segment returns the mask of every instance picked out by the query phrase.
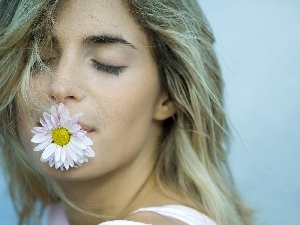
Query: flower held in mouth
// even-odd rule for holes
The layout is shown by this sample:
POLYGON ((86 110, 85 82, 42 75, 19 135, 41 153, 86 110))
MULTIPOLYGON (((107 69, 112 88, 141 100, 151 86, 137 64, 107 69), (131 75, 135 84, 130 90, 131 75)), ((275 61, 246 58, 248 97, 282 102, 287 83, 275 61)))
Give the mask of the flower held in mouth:
POLYGON ((62 103, 58 105, 53 105, 49 113, 45 112, 40 120, 41 127, 34 127, 32 131, 34 135, 31 141, 38 144, 33 150, 36 151, 43 151, 40 160, 43 162, 49 162, 50 167, 55 166, 56 169, 67 170, 71 167, 77 167, 82 165, 82 163, 87 162, 89 157, 94 157, 95 153, 90 146, 93 144, 92 140, 86 136, 86 131, 82 130, 80 125, 77 122, 84 113, 79 113, 71 117, 70 117, 68 108, 62 103))

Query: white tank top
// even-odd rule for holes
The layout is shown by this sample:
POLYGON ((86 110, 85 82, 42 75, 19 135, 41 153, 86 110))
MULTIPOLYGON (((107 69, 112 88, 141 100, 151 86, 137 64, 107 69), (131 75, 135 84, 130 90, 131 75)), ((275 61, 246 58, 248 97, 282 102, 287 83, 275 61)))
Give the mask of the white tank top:
MULTIPOLYGON (((137 210, 132 213, 148 211, 149 212, 154 212, 164 216, 176 219, 179 221, 186 223, 188 225, 216 225, 216 223, 208 217, 205 215, 194 209, 185 206, 179 205, 165 205, 167 206, 142 208, 137 210)), ((115 220, 113 221, 109 221, 98 224, 101 225, 150 225, 152 224, 148 224, 137 222, 122 220, 115 220)))
MULTIPOLYGON (((215 222, 205 215, 194 209, 185 206, 179 205, 165 205, 167 206, 153 207, 141 208, 132 213, 143 212, 152 212, 168 217, 176 219, 188 225, 216 225, 215 222)), ((48 217, 48 225, 69 225, 65 215, 62 205, 58 204, 59 205, 54 205, 49 208, 48 217)), ((152 224, 122 220, 112 220, 114 221, 109 221, 98 224, 100 225, 150 225, 152 224)))

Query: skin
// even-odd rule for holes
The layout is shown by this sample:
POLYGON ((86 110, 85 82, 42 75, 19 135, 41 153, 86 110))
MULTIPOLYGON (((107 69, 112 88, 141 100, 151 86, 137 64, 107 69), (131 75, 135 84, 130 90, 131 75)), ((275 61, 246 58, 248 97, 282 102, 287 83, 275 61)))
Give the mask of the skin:
MULTIPOLYGON (((48 98, 58 102, 63 102, 69 109, 71 115, 80 112, 85 113, 81 120, 91 132, 87 133, 94 143, 92 147, 95 152, 96 156, 80 167, 61 172, 40 161, 40 152, 33 152, 34 144, 29 141, 32 137, 31 129, 37 125, 39 117, 32 119, 20 119, 17 124, 20 137, 25 148, 32 156, 34 163, 44 174, 57 180, 69 198, 76 204, 94 213, 113 216, 119 218, 128 218, 133 221, 150 222, 161 221, 172 224, 181 224, 170 219, 151 213, 139 213, 127 216, 137 208, 170 204, 181 204, 185 200, 170 188, 164 188, 176 197, 170 198, 161 193, 154 182, 153 170, 158 152, 159 141, 162 130, 162 122, 174 114, 176 110, 173 102, 168 99, 168 95, 161 87, 156 65, 150 50, 150 44, 146 35, 130 15, 121 1, 117 0, 112 1, 92 0, 87 4, 83 1, 65 1, 59 6, 56 17, 53 32, 54 39, 52 47, 47 49, 42 53, 42 57, 49 66, 58 76, 54 77, 44 72, 36 72, 32 77, 32 83, 36 93, 41 102, 48 98), (107 35, 121 37, 128 43, 94 43, 90 37, 100 35, 107 35), (106 66, 101 68, 95 65, 94 61, 106 66), (118 70, 110 66, 123 67, 118 70)), ((66 205, 66 211, 70 224, 99 224, 99 219, 82 215, 66 205)), ((30 117, 22 110, 24 106, 20 100, 16 102, 20 117, 30 117)), ((34 115, 35 111, 29 114, 34 115)))

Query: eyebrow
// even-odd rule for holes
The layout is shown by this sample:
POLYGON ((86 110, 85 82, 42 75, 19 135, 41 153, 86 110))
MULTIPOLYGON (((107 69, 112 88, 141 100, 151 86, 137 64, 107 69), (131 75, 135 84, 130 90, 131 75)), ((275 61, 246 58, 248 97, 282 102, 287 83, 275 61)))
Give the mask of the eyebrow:
POLYGON ((103 34, 105 35, 97 35, 89 36, 85 38, 84 37, 83 43, 92 44, 113 44, 117 43, 127 45, 135 49, 137 49, 135 46, 126 40, 121 36, 113 35, 103 34))

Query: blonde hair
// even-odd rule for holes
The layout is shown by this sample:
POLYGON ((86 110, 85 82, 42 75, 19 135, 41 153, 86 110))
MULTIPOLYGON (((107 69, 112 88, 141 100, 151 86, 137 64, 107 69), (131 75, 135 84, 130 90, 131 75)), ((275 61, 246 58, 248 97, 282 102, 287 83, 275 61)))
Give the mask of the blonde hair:
POLYGON ((43 176, 33 167, 33 163, 29 156, 25 151, 17 134, 17 116, 14 100, 18 92, 21 88, 25 90, 30 71, 31 63, 26 63, 32 60, 29 47, 35 32, 38 33, 38 30, 45 25, 43 22, 48 20, 44 17, 50 16, 45 13, 55 7, 48 1, 25 1, 13 0, 11 1, 0 1, 0 7, 1 11, 0 18, 0 113, 0 122, 1 126, 0 135, 0 139, 2 159, 2 164, 6 169, 8 176, 10 194, 13 200, 14 206, 19 218, 19 224, 37 224, 40 220, 43 209, 45 205, 56 201, 52 189, 51 181, 47 177, 43 176), (43 16, 46 20, 42 20, 43 16))
MULTIPOLYGON (((213 47, 214 39, 210 28, 196 0, 162 0, 158 1, 140 0, 124 0, 132 16, 147 34, 153 46, 153 55, 156 60, 163 86, 177 106, 177 112, 175 116, 165 121, 161 147, 156 167, 157 180, 162 188, 166 184, 170 184, 190 200, 197 209, 205 213, 213 219, 220 225, 248 225, 253 224, 250 210, 245 205, 236 191, 228 166, 227 153, 224 148, 229 136, 223 105, 223 82, 220 70, 213 47)), ((34 169, 30 160, 23 148, 16 132, 16 113, 14 103, 14 99, 19 89, 26 89, 26 78, 30 72, 30 67, 36 54, 28 55, 28 50, 24 47, 36 42, 33 37, 43 29, 49 29, 47 22, 51 20, 50 12, 55 8, 56 1, 45 0, 33 1, 11 1, 11 4, 0 2, 1 8, 8 13, 1 13, 0 22, 1 26, 0 41, 0 116, 3 159, 9 175, 11 196, 15 200, 21 223, 25 222, 33 212, 36 202, 41 202, 42 206, 56 200, 53 189, 55 185, 47 178, 34 169), (17 193, 22 193, 20 197, 17 193)))

